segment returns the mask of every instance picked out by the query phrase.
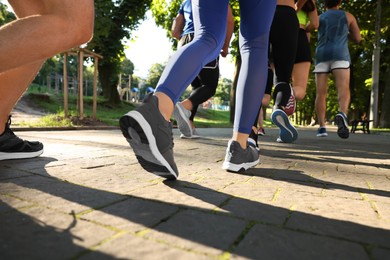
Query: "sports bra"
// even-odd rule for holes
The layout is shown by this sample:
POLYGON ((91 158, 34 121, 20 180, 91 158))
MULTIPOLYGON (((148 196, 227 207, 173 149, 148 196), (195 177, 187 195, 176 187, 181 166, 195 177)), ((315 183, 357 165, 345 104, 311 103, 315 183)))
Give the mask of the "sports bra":
POLYGON ((307 13, 301 10, 300 9, 297 13, 297 15, 299 22, 300 25, 307 25, 308 21, 309 23, 309 18, 307 13))

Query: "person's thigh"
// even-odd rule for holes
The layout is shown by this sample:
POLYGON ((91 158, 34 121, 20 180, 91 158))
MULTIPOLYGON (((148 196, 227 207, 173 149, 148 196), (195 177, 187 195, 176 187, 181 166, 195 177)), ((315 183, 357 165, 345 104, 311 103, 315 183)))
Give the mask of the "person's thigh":
POLYGON ((317 73, 316 76, 316 93, 318 97, 318 95, 325 96, 326 96, 327 92, 328 84, 328 73, 317 73))
POLYGON ((332 74, 334 75, 335 81, 336 86, 338 90, 349 90, 350 73, 350 69, 349 68, 347 69, 336 69, 332 70, 332 74))

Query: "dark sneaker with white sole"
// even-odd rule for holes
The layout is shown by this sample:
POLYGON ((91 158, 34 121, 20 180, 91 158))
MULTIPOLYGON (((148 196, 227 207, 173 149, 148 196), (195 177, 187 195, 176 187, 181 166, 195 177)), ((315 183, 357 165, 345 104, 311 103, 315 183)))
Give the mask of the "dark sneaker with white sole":
POLYGON ((4 133, 0 135, 0 160, 21 159, 33 158, 38 156, 43 153, 43 144, 39 142, 32 142, 24 140, 16 136, 10 128, 11 122, 11 115, 6 124, 4 133))
POLYGON ((346 116, 343 112, 339 112, 335 117, 334 119, 335 123, 338 127, 337 133, 340 138, 347 139, 349 136, 349 129, 346 116))
POLYGON ((193 135, 192 130, 192 126, 189 119, 191 115, 191 111, 185 109, 183 105, 179 102, 177 102, 174 108, 173 114, 177 122, 177 125, 179 129, 183 136, 189 138, 193 135))
POLYGON ((225 160, 223 164, 222 169, 233 172, 241 172, 246 170, 257 165, 260 161, 258 152, 255 147, 251 145, 247 145, 247 149, 243 149, 237 141, 230 140, 227 147, 226 152, 225 160))
POLYGON ((278 126, 280 130, 279 135, 280 138, 282 142, 287 143, 291 143, 298 139, 298 133, 294 126, 291 123, 287 115, 283 110, 279 109, 275 109, 272 114, 271 117, 273 123, 278 126))
POLYGON ((142 105, 135 110, 129 112, 120 118, 120 126, 122 133, 132 148, 141 166, 147 171, 164 178, 171 180, 177 179, 179 174, 174 160, 173 149, 172 124, 166 120, 161 114, 158 108, 158 98, 151 93, 146 96, 142 105))

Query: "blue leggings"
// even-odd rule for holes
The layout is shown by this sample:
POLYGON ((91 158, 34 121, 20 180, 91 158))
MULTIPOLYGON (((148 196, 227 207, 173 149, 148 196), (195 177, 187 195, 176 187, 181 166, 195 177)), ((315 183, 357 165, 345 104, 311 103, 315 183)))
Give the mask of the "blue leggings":
MULTIPOLYGON (((276 6, 276 0, 239 0, 241 16, 239 41, 242 62, 236 92, 236 105, 234 127, 234 131, 249 134, 259 109, 266 85, 268 64, 268 49, 269 33, 276 6)), ((162 92, 169 96, 175 104, 180 96, 205 65, 214 59, 219 55, 225 39, 227 19, 227 12, 229 0, 192 0, 192 6, 195 30, 195 37, 193 41, 178 50, 172 57, 165 68, 157 86, 156 92, 162 92)))

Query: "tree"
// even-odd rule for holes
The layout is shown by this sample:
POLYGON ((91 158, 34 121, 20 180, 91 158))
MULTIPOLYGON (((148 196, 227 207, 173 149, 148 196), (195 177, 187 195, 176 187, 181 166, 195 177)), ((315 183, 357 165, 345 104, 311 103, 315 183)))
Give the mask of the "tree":
POLYGON ((7 10, 7 5, 0 3, 0 26, 12 21, 16 19, 15 15, 7 10))
POLYGON ((136 29, 142 19, 144 19, 146 11, 149 9, 151 0, 114 0, 110 1, 104 0, 95 0, 95 10, 96 14, 94 36, 93 40, 87 46, 97 53, 101 54, 103 58, 99 63, 99 77, 102 87, 104 96, 112 103, 119 103, 119 98, 117 90, 118 76, 120 72, 122 62, 125 58, 124 49, 124 41, 131 39, 131 32, 136 29))
POLYGON ((146 85, 154 88, 156 87, 160 77, 165 67, 165 64, 164 64, 157 63, 153 64, 149 70, 149 72, 148 77, 146 81, 146 85))

